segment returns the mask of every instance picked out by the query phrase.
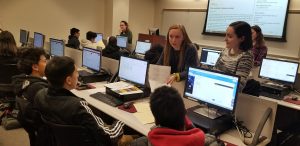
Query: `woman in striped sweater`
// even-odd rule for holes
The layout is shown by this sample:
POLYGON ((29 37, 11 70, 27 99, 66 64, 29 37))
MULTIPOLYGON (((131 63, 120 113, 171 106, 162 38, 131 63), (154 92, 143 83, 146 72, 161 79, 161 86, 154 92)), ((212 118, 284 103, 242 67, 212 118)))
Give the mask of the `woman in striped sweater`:
POLYGON ((227 73, 234 74, 240 76, 240 82, 239 91, 241 92, 245 85, 250 72, 253 66, 253 55, 251 51, 252 46, 252 42, 251 27, 248 23, 242 21, 238 21, 230 24, 226 31, 225 41, 226 43, 226 49, 223 50, 214 68, 216 70, 218 70, 227 73))

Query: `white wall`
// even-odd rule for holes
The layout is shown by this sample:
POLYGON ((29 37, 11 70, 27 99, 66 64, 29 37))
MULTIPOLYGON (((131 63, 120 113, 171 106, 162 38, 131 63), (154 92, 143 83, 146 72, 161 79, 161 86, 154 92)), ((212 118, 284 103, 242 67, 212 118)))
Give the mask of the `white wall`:
POLYGON ((33 36, 33 32, 40 32, 46 35, 46 41, 50 37, 55 37, 67 40, 69 33, 69 29, 73 27, 79 28, 81 33, 81 38, 85 38, 85 33, 90 30, 97 32, 104 32, 104 9, 105 5, 104 0, 38 0, 0 0, 0 25, 3 29, 11 31, 14 35, 17 42, 19 42, 19 28, 25 29, 30 31, 30 35, 33 36))
POLYGON ((130 0, 129 13, 129 22, 130 28, 133 34, 133 44, 135 44, 137 39, 138 39, 138 33, 144 33, 148 34, 148 28, 154 27, 154 11, 155 9, 153 0, 130 0))
POLYGON ((120 21, 124 20, 128 22, 129 16, 129 0, 113 0, 113 10, 112 27, 112 35, 116 35, 120 34, 120 29, 119 24, 120 26, 120 21))
MULTIPOLYGON (((300 37, 300 33, 298 33, 300 22, 300 13, 299 15, 300 5, 300 0, 290 0, 290 10, 296 11, 299 13, 293 14, 289 14, 287 29, 287 42, 279 42, 267 41, 267 45, 269 48, 269 54, 285 56, 295 58, 299 58, 300 50, 299 52, 300 43, 298 38, 300 37)), ((162 29, 164 22, 161 20, 165 19, 163 17, 164 14, 163 9, 197 9, 206 10, 208 0, 155 0, 155 19, 154 24, 158 26, 162 29)), ((204 45, 208 45, 220 47, 224 47, 223 37, 210 36, 204 35, 200 35, 202 36, 194 37, 193 41, 204 45)), ((206 17, 199 18, 204 24, 205 18, 206 17)), ((201 30, 202 30, 203 26, 199 26, 201 30)), ((201 13, 207 13, 205 12, 198 12, 201 13)), ((171 20, 176 21, 177 19, 171 20)), ((192 15, 194 13, 189 13, 192 15)), ((195 21, 197 20, 192 20, 195 21)))

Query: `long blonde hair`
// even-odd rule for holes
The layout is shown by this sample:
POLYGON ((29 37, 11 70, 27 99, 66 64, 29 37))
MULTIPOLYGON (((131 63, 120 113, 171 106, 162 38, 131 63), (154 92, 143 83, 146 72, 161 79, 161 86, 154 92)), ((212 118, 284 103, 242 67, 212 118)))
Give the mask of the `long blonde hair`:
POLYGON ((167 42, 165 48, 164 47, 163 65, 170 65, 170 54, 172 47, 169 41, 169 34, 170 30, 174 29, 178 29, 182 32, 183 38, 183 40, 180 47, 179 60, 177 67, 177 70, 182 70, 184 67, 184 59, 185 61, 184 55, 186 48, 192 43, 188 35, 187 34, 186 30, 184 26, 180 24, 177 24, 170 26, 167 34, 167 42))

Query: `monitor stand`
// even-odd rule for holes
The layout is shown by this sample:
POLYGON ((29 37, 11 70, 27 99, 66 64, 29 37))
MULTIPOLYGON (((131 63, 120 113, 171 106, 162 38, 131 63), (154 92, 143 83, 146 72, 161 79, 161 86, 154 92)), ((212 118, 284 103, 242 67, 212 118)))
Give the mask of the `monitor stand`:
POLYGON ((212 115, 216 115, 216 114, 215 112, 214 114, 210 108, 209 112, 207 109, 206 111, 206 115, 210 114, 209 115, 209 117, 198 113, 197 111, 200 109, 200 112, 203 108, 206 109, 208 108, 206 107, 204 107, 200 105, 201 106, 197 106, 187 109, 187 114, 188 116, 192 121, 195 126, 198 127, 204 131, 204 132, 209 133, 214 135, 218 135, 229 129, 233 126, 232 121, 233 117, 229 114, 220 115, 219 116, 217 112, 218 118, 212 118, 212 115))
POLYGON ((225 114, 223 114, 218 112, 217 109, 206 107, 208 106, 201 106, 201 107, 194 110, 195 113, 199 114, 211 119, 215 119, 223 115, 225 114))

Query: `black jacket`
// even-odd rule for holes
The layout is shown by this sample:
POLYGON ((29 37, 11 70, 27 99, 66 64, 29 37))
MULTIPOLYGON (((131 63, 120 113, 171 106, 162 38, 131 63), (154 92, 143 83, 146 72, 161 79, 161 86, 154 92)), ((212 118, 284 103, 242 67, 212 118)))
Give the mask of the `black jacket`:
POLYGON ((77 125, 85 127, 91 134, 98 143, 104 145, 109 145, 109 146, 118 141, 118 140, 123 133, 123 128, 124 124, 120 121, 116 121, 113 125, 109 126, 104 123, 102 119, 96 116, 89 107, 87 102, 83 99, 78 97, 68 90, 61 88, 56 88, 50 87, 50 88, 39 91, 36 96, 35 104, 38 109, 45 118, 50 121, 54 123, 62 124, 67 125, 77 125))
POLYGON ((74 49, 79 49, 80 43, 79 39, 75 36, 71 36, 70 34, 68 42, 66 45, 67 47, 76 48, 74 49))
POLYGON ((19 75, 17 75, 12 77, 12 82, 14 87, 14 91, 17 96, 16 99, 18 107, 19 105, 20 110, 18 114, 18 120, 27 132, 34 131, 38 128, 39 124, 40 121, 37 121, 38 118, 39 120, 39 116, 36 112, 36 110, 33 104, 34 100, 34 98, 37 92, 42 89, 48 87, 48 82, 45 80, 41 78, 23 74, 19 75))
POLYGON ((120 49, 118 46, 110 45, 109 44, 105 47, 106 48, 102 50, 103 56, 118 60, 120 59, 120 54, 121 56, 120 49))

